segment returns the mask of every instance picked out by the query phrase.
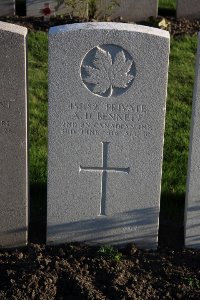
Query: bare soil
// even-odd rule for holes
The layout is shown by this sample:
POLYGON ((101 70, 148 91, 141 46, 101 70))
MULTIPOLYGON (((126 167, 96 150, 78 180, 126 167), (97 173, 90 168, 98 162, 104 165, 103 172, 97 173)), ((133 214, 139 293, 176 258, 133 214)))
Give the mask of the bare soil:
MULTIPOLYGON (((50 27, 55 26, 74 23, 83 22, 87 22, 87 20, 85 19, 73 18, 72 20, 69 16, 53 17, 48 22, 44 22, 42 17, 31 17, 16 16, 12 17, 0 17, 0 21, 3 21, 16 24, 27 27, 30 30, 36 31, 39 30, 44 31, 48 31, 50 27)), ((164 17, 169 25, 165 29, 169 31, 172 36, 182 35, 187 33, 191 35, 196 34, 200 31, 200 20, 177 19, 173 16, 169 16, 163 17, 160 16, 156 19, 154 18, 147 22, 144 22, 141 24, 155 27, 159 27, 159 23, 164 17)), ((115 19, 116 22, 121 20, 115 19)), ((96 20, 91 20, 94 21, 96 20)))
MULTIPOLYGON (((69 244, 52 247, 44 245, 46 220, 45 210, 38 216, 31 218, 29 237, 29 245, 22 249, 0 250, 0 300, 27 300, 31 299, 40 300, 62 299, 71 300, 94 300, 98 299, 115 300, 121 300, 136 299, 140 300, 151 299, 192 299, 196 300, 200 299, 200 250, 183 249, 183 219, 184 209, 179 203, 184 203, 184 199, 173 199, 169 195, 161 204, 159 243, 158 251, 143 251, 130 244, 126 249, 121 250, 122 258, 117 262, 113 259, 99 256, 97 247, 92 247, 82 244, 69 244), (174 208, 180 207, 178 217, 174 215, 167 214, 165 210, 165 201, 169 207, 170 200, 174 208)), ((78 19, 71 20, 69 17, 53 18, 45 24, 41 18, 11 17, 13 18, 0 18, 1 21, 5 21, 25 26, 30 30, 40 30, 47 31, 49 27, 83 21, 78 19)), ((200 30, 200 20, 191 21, 184 19, 177 20, 172 16, 165 18, 169 24, 166 29, 175 37, 186 33, 194 35, 200 30)), ((159 23, 161 17, 146 24, 152 26, 159 23)), ((46 193, 44 190, 43 204, 38 203, 38 207, 45 206, 46 193)), ((34 212, 34 206, 36 202, 32 201, 31 208, 34 212)), ((32 195, 36 193, 34 188, 32 195)))
POLYGON ((96 247, 90 247, 83 244, 67 244, 62 246, 50 247, 44 245, 30 244, 27 248, 10 251, 0 251, 0 299, 17 299, 21 300, 34 299, 49 300, 53 299, 82 300, 94 300, 98 299, 121 300, 136 299, 140 300, 151 299, 183 299, 187 300, 192 299, 196 300, 200 299, 200 253, 196 250, 184 250, 180 251, 161 249, 155 252, 145 252, 138 249, 132 244, 122 251, 123 255, 118 263, 112 258, 99 257, 96 247))

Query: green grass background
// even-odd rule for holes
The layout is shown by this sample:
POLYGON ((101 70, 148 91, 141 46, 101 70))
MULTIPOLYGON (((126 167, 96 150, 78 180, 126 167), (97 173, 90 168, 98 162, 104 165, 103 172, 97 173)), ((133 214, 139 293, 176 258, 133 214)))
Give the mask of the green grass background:
MULTIPOLYGON (((179 240, 184 244, 184 230, 183 232, 185 195, 190 128, 195 66, 195 60, 197 45, 197 36, 186 36, 171 38, 171 48, 169 70, 169 76, 166 119, 166 125, 164 151, 162 186, 161 208, 160 213, 160 222, 159 241, 172 246, 179 240), (171 232, 165 230, 165 226, 170 227, 171 232), (169 224, 175 224, 175 228, 174 226, 169 224)), ((29 66, 28 70, 29 92, 29 112, 30 152, 30 181, 31 185, 30 190, 30 234, 32 242, 45 241, 46 225, 46 203, 47 193, 46 189, 47 175, 47 104, 48 100, 47 91, 47 63, 48 49, 47 33, 39 32, 29 32, 28 39, 28 62, 29 66), (38 221, 40 226, 37 228, 38 221)), ((172 1, 162 0, 162 8, 173 8, 176 1, 172 1)))
MULTIPOLYGON (((195 57, 197 45, 197 36, 186 36, 179 38, 171 38, 171 49, 169 71, 169 77, 167 105, 166 124, 164 154, 163 175, 162 188, 164 192, 181 193, 185 191, 186 172, 188 153, 189 132, 190 128, 191 110, 194 75, 195 57)), ((46 183, 47 143, 47 34, 43 32, 31 32, 28 39, 29 73, 29 100, 30 122, 30 177, 31 183, 46 183)))
POLYGON ((176 0, 159 0, 159 8, 174 9, 176 8, 176 0))
MULTIPOLYGON (((197 36, 183 36, 185 37, 171 39, 171 47, 167 106, 165 140, 162 188, 162 192, 179 193, 185 193, 186 172, 188 155, 188 148, 191 112, 192 97, 194 78, 195 57, 197 45, 197 36)), ((47 164, 47 34, 43 32, 33 32, 29 34, 28 44, 29 52, 29 100, 30 122, 30 180, 32 184, 46 183, 47 164)))
POLYGON ((47 34, 43 32, 31 32, 28 36, 28 65, 29 63, 28 69, 29 97, 29 128, 30 136, 29 140, 30 144, 30 181, 32 184, 38 183, 42 184, 46 182, 47 164, 47 54, 47 34))
MULTIPOLYGON (((169 71, 168 95, 167 102, 166 125, 164 151, 163 173, 162 184, 162 193, 168 195, 184 195, 186 187, 186 180, 189 140, 193 86, 194 82, 195 59, 197 46, 197 36, 186 36, 175 38, 171 38, 171 47, 169 71)), ((29 88, 29 110, 30 152, 30 182, 32 186, 45 186, 47 179, 47 85, 47 34, 43 32, 30 32, 28 36, 28 60, 29 66, 28 70, 29 88)), ((164 0, 159 2, 166 6, 174 5, 175 1, 170 1, 164 0)))

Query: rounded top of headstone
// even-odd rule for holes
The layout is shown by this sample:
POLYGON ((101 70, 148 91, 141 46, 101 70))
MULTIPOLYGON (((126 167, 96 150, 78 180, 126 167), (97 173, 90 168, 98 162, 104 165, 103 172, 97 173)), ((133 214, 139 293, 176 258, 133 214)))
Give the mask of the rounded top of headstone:
POLYGON ((27 36, 27 28, 22 26, 17 25, 5 22, 1 22, 0 20, 0 30, 11 32, 25 36, 26 34, 27 36))
POLYGON ((70 24, 52 27, 50 28, 49 33, 50 34, 64 33, 66 32, 80 30, 93 30, 91 29, 98 30, 103 30, 101 29, 108 30, 112 30, 129 31, 142 33, 159 36, 161 37, 168 38, 170 37, 169 32, 164 30, 151 27, 133 24, 122 23, 110 22, 89 22, 87 23, 80 23, 70 24))

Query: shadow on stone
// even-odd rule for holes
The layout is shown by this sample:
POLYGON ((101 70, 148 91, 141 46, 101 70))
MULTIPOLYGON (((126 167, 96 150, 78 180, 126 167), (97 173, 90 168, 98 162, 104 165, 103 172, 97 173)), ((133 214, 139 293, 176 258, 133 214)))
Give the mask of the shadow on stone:
POLYGON ((73 241, 85 242, 91 245, 111 244, 121 247, 134 242, 139 248, 156 249, 157 245, 157 235, 156 235, 158 224, 158 211, 154 206, 142 209, 137 209, 117 214, 108 217, 104 216, 100 216, 96 218, 83 220, 82 221, 68 222, 57 225, 49 225, 48 230, 48 242, 50 245, 53 240, 56 243, 61 243, 73 241))
MULTIPOLYGON (((184 213, 185 199, 184 194, 178 195, 164 193, 161 198, 161 204, 159 226, 159 247, 180 248, 184 247, 184 213)), ((117 222, 117 218, 113 218, 112 222, 107 222, 105 218, 100 218, 96 225, 94 220, 87 220, 81 223, 80 227, 80 222, 66 223, 62 225, 58 225, 51 229, 54 234, 64 234, 65 231, 71 231, 71 234, 80 235, 82 238, 84 233, 85 239, 89 241, 86 236, 92 232, 95 236, 99 230, 101 236, 112 227, 117 227, 121 226, 125 228, 132 227, 136 224, 141 224, 146 222, 146 213, 148 212, 141 211, 140 216, 140 223, 134 211, 130 214, 125 213, 124 216, 126 216, 123 221, 117 222)), ((46 243, 46 230, 47 208, 47 188, 45 184, 41 185, 31 185, 30 192, 30 203, 29 242, 34 243, 46 243)), ((123 244, 125 239, 127 242, 131 241, 131 232, 127 237, 126 233, 123 240, 116 235, 116 244, 123 244)), ((96 237, 97 245, 100 237, 96 237)), ((154 215, 152 211, 151 212, 152 220, 154 215)), ((109 241, 109 234, 106 239, 109 241)), ((141 238, 145 238, 145 234, 141 238)), ((152 237, 146 237, 151 239, 152 237)))

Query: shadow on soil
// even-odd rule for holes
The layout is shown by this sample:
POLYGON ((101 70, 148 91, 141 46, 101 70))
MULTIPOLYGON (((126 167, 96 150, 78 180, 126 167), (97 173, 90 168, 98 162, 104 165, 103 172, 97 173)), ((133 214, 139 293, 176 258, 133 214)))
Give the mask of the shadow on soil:
MULTIPOLYGON (((159 247, 182 248, 184 245, 184 212, 185 198, 184 194, 179 195, 171 194, 162 194, 161 201, 160 215, 159 236, 159 247)), ((41 185, 31 185, 30 190, 30 197, 29 238, 29 242, 34 243, 46 243, 46 230, 47 208, 47 188, 45 183, 41 185)))

